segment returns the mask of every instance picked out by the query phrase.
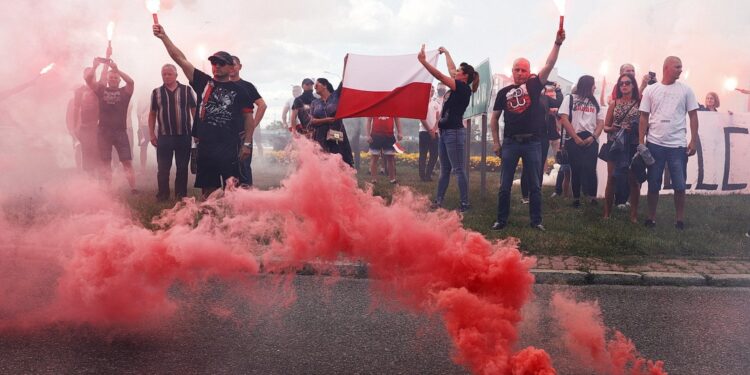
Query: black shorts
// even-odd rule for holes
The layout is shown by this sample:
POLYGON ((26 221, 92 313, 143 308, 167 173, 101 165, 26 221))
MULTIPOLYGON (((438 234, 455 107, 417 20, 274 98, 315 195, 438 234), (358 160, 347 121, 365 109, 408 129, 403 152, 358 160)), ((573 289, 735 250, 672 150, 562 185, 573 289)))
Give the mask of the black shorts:
POLYGON ((195 183, 195 188, 220 188, 224 187, 228 178, 233 177, 239 179, 240 175, 238 159, 239 151, 239 143, 234 143, 216 144, 209 144, 199 143, 197 153, 197 169, 195 183))
POLYGON ((112 148, 114 147, 117 152, 120 161, 128 161, 132 160, 131 148, 129 139, 125 129, 118 129, 114 130, 99 128, 97 132, 97 138, 98 148, 101 160, 107 163, 111 162, 112 156, 112 148))
POLYGON ((370 154, 378 154, 382 152, 385 155, 392 155, 396 153, 394 146, 396 140, 393 135, 388 135, 372 134, 372 142, 369 147, 370 154))

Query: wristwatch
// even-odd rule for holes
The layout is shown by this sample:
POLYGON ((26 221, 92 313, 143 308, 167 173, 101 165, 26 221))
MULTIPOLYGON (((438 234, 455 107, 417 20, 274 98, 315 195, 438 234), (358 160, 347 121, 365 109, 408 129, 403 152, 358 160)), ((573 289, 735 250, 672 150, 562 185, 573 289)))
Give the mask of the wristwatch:
POLYGON ((252 149, 253 145, 253 143, 251 142, 244 142, 243 145, 245 147, 252 149))

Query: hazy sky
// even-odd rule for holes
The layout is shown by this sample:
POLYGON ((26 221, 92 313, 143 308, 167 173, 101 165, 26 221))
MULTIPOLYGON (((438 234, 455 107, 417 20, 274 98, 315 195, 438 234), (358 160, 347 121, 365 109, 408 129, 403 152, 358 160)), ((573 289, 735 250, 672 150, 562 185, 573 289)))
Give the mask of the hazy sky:
MULTIPOLYGON (((503 72, 517 56, 530 57, 533 67, 541 67, 554 39, 558 14, 552 0, 528 0, 522 9, 507 1, 388 0, 244 1, 172 0, 164 3, 159 18, 170 36, 200 70, 206 58, 198 51, 226 50, 243 58, 243 77, 254 82, 269 105, 269 119, 278 119, 282 104, 291 96, 291 85, 300 83, 303 78, 325 76, 337 83, 345 52, 388 55, 416 52, 423 42, 430 48, 445 45, 457 61, 476 63, 489 56, 494 72, 503 72)), ((750 51, 747 39, 750 34, 750 5, 747 1, 641 0, 619 1, 569 0, 566 21, 567 38, 558 63, 560 74, 573 81, 586 72, 598 77, 601 60, 610 60, 609 81, 615 80, 617 67, 624 62, 634 62, 640 74, 652 69, 660 74, 663 57, 674 54, 683 58, 687 77, 683 76, 702 100, 708 90, 718 90, 724 109, 744 110, 748 98, 721 90, 725 77, 739 77, 741 86, 750 86, 750 51)), ((4 26, 0 45, 6 57, 0 68, 3 85, 7 87, 31 78, 45 65, 54 60, 59 66, 33 88, 3 104, 18 122, 29 115, 28 106, 50 106, 44 113, 51 119, 63 119, 64 104, 74 86, 82 83, 81 70, 93 57, 105 53, 107 21, 117 22, 113 43, 115 61, 136 80, 136 92, 140 99, 160 84, 159 67, 170 60, 160 42, 151 35, 151 18, 141 0, 118 1, 66 0, 17 1, 6 6, 0 18, 4 26), (43 94, 55 95, 49 101, 39 102, 43 94)))

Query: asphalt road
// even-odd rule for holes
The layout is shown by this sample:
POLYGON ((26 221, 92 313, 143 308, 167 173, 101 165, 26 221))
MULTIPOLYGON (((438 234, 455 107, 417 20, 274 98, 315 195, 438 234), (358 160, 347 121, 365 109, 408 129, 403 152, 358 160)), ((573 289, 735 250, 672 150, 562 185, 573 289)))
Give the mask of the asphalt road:
MULTIPOLYGON (((369 280, 341 279, 334 283, 328 278, 302 276, 293 281, 298 299, 283 306, 267 302, 278 302, 280 294, 268 276, 252 294, 253 301, 231 294, 222 285, 214 285, 196 297, 170 322, 159 323, 159 328, 143 333, 104 332, 88 327, 55 326, 32 332, 0 332, 0 374, 38 373, 78 373, 281 374, 466 374, 467 370, 451 362, 452 346, 438 316, 429 317, 405 311, 391 302, 372 297, 369 280), (231 314, 218 306, 231 306, 235 311, 231 314)), ((669 374, 699 374, 750 375, 750 289, 598 286, 570 287, 537 285, 537 298, 526 309, 527 321, 522 325, 520 346, 532 345, 548 350, 560 374, 593 374, 570 358, 557 339, 547 314, 550 292, 559 289, 571 290, 581 299, 598 299, 606 324, 618 329, 631 338, 645 357, 664 360, 669 374)))

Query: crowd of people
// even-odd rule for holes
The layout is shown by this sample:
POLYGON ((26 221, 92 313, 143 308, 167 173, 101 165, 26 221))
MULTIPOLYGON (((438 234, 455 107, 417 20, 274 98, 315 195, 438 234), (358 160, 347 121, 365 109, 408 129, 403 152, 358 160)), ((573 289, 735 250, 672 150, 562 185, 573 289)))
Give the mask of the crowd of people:
MULTIPOLYGON (((557 83, 548 81, 565 38, 565 30, 559 30, 545 65, 534 75, 526 58, 515 59, 512 69, 512 83, 498 91, 490 120, 494 153, 502 159, 496 218, 492 230, 504 230, 510 217, 511 190, 519 162, 523 163, 521 180, 522 202, 529 205, 530 227, 543 231, 541 186, 550 149, 559 167, 553 197, 572 194, 572 206, 597 205, 597 158, 606 162, 607 172, 602 218, 609 219, 615 207, 629 211, 630 222, 637 223, 641 184, 648 182, 646 227, 656 226, 656 210, 665 174, 674 193, 675 227, 683 230, 688 156, 695 154, 699 143, 697 111, 717 111, 721 104, 716 92, 707 93, 704 104, 699 104, 691 88, 678 81, 682 72, 682 61, 673 55, 665 59, 660 82, 651 71, 638 80, 633 64, 623 64, 610 97, 595 98, 595 79, 589 75, 580 76, 570 95, 563 95, 557 83), (600 134, 606 133, 606 143, 599 145, 600 134), (499 122, 502 115, 504 127, 501 135, 499 122)), ((161 70, 163 85, 153 89, 144 117, 138 132, 139 146, 151 144, 157 148, 157 200, 170 200, 169 180, 173 159, 176 167, 174 198, 187 197, 188 168, 193 158, 196 187, 201 189, 204 197, 231 182, 246 188, 253 185, 251 165, 254 135, 267 107, 254 84, 240 78, 241 59, 221 50, 210 56, 211 75, 195 68, 167 35, 162 25, 153 25, 153 34, 162 41, 174 64, 165 64, 161 70), (190 85, 178 82, 178 66, 190 85)), ((369 146, 371 183, 377 184, 380 157, 389 182, 396 185, 395 155, 397 144, 404 137, 400 118, 385 116, 344 121, 336 116, 342 84, 335 88, 326 78, 306 79, 292 89, 293 98, 284 106, 283 123, 296 136, 306 137, 319 144, 324 152, 339 155, 346 165, 359 169, 359 138, 362 130, 369 146), (354 151, 348 133, 355 133, 354 151)), ((445 56, 448 73, 444 73, 427 61, 423 45, 416 58, 440 84, 431 90, 426 119, 419 119, 419 180, 430 182, 439 159, 439 175, 432 206, 442 208, 451 174, 456 176, 460 199, 458 211, 471 210, 466 173, 466 132, 462 117, 479 83, 479 74, 467 62, 456 65, 448 50, 440 46, 439 53, 445 56)), ((132 163, 132 135, 127 134, 127 116, 135 82, 111 60, 109 50, 106 58, 95 58, 91 67, 84 69, 85 85, 76 90, 72 105, 72 132, 81 146, 81 168, 110 182, 113 148, 117 154, 132 192, 137 193, 132 163), (99 66, 103 67, 99 80, 94 80, 99 66)))

